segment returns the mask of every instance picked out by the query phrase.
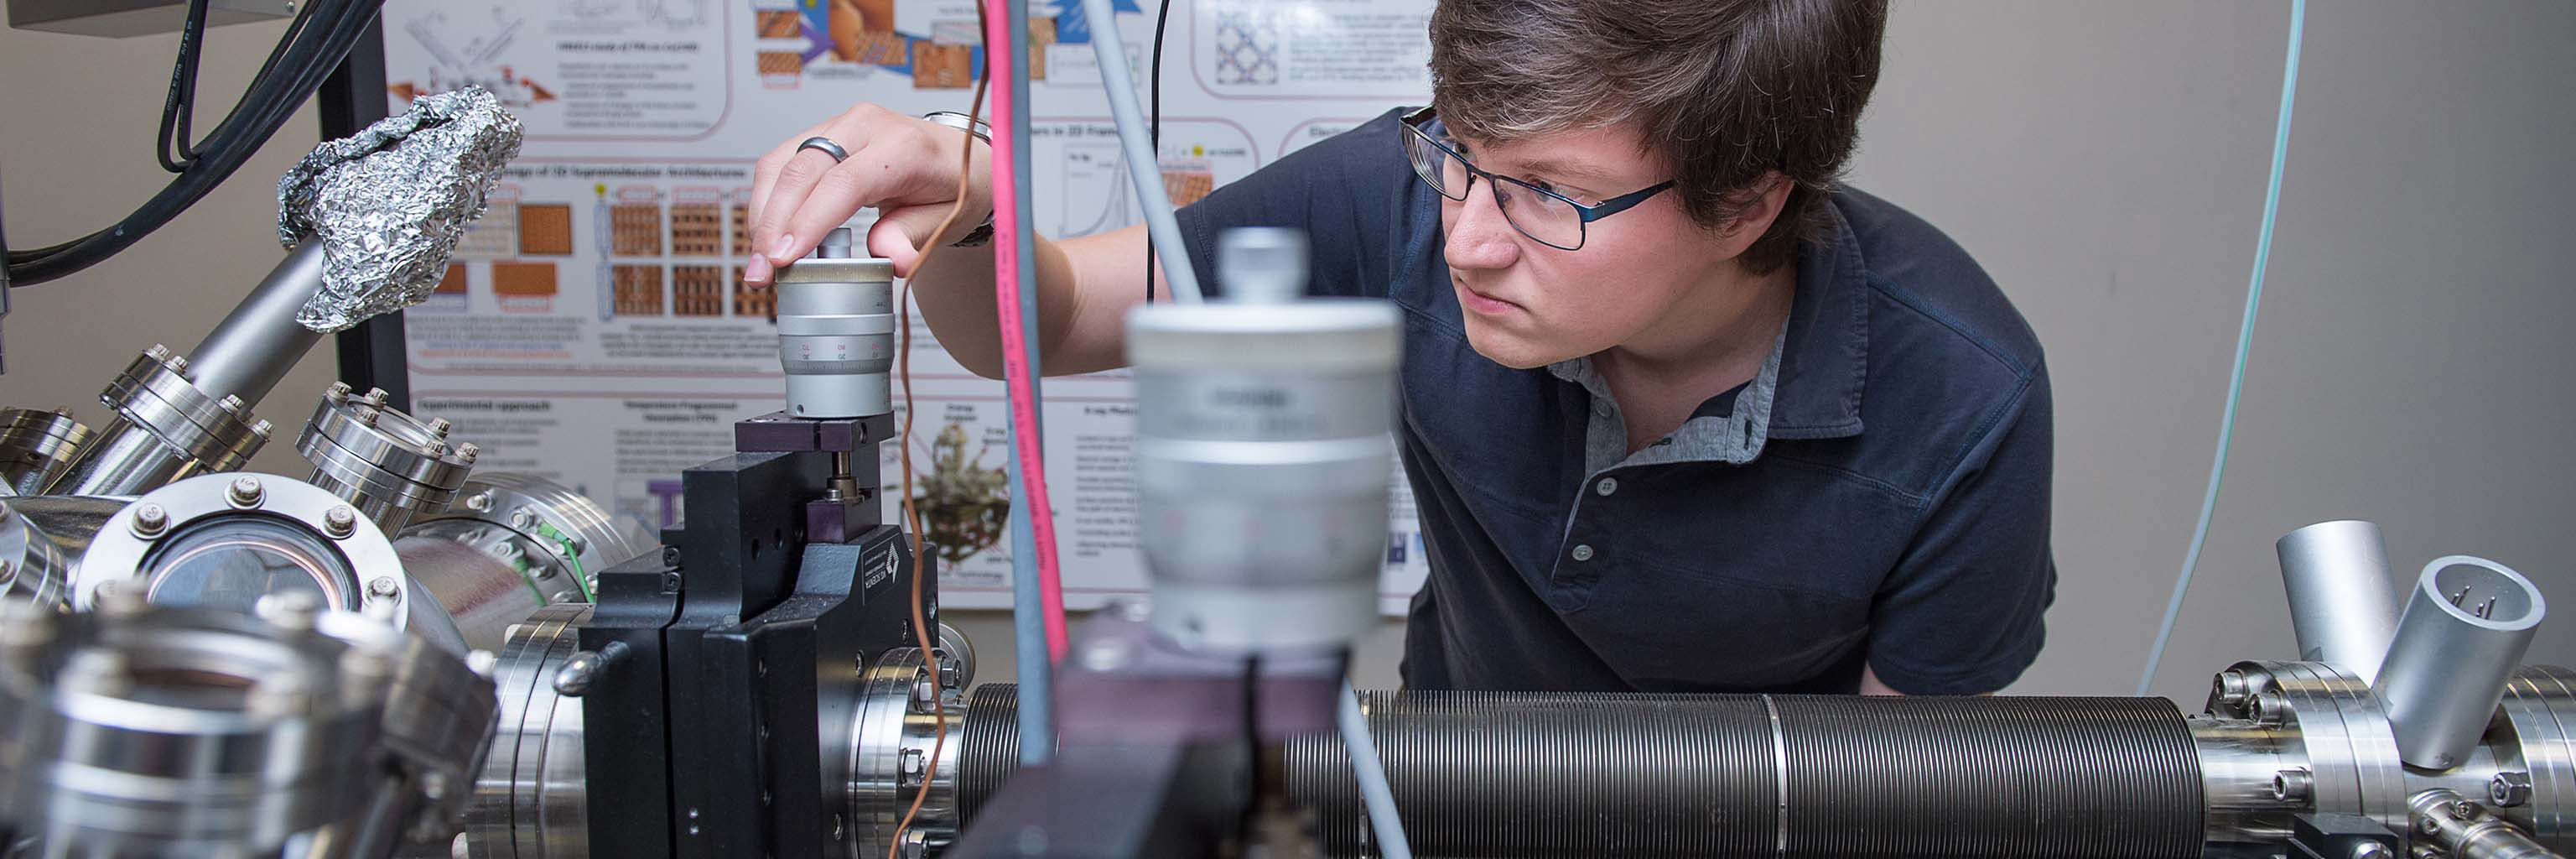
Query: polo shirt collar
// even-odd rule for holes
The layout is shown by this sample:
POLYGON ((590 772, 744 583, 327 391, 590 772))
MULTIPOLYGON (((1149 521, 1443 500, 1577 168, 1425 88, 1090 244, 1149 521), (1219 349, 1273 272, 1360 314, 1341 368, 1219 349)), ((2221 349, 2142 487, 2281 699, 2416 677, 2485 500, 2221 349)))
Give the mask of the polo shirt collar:
POLYGON ((1852 230, 1828 197, 1827 212, 1832 224, 1824 242, 1805 242, 1800 245, 1798 281, 1791 315, 1786 328, 1768 436, 1785 439, 1821 439, 1853 436, 1862 432, 1861 408, 1866 379, 1869 337, 1867 270, 1852 230))
POLYGON ((1593 401, 1586 441, 1587 472, 1668 461, 1721 461, 1740 465, 1756 458, 1768 438, 1819 439, 1855 436, 1864 429, 1859 414, 1866 377, 1868 335, 1866 270, 1849 226, 1836 210, 1827 209, 1833 223, 1825 242, 1802 242, 1791 315, 1756 377, 1738 391, 1727 414, 1712 413, 1706 404, 1664 443, 1628 453, 1621 415, 1609 389, 1587 355, 1549 365, 1552 375, 1585 388, 1593 401))

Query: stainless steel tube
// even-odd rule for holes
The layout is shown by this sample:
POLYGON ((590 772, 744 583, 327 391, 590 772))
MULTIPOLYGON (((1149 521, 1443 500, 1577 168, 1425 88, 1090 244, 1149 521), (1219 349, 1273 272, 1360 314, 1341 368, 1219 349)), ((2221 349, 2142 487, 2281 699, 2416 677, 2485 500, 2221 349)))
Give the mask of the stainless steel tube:
POLYGON ((2355 519, 2316 523, 2291 532, 2276 543, 2300 661, 2326 662, 2368 682, 2375 679, 2394 633, 2398 603, 2381 533, 2375 523, 2355 519))
POLYGON ((2509 676, 2520 663, 2546 611, 2542 594, 2526 577, 2498 563, 2474 557, 2455 555, 2436 559, 2424 568, 2400 619, 2373 693, 2385 707, 2403 762, 2416 767, 2445 770, 2464 761, 2495 713, 2509 676))
POLYGON ((297 313, 321 287, 324 255, 322 242, 306 241, 292 251, 188 355, 193 380, 209 397, 239 396, 246 405, 255 406, 323 336, 295 321, 297 313))
POLYGON ((93 496, 142 494, 195 473, 200 465, 183 452, 121 416, 110 420, 76 453, 77 458, 56 477, 47 494, 93 496))
POLYGON ((2428 841, 2440 856, 2455 856, 2464 859, 2557 859, 2560 855, 2537 843, 2527 834, 2490 814, 2485 808, 2449 789, 2434 789, 2418 792, 2410 800, 2419 845, 2428 841))

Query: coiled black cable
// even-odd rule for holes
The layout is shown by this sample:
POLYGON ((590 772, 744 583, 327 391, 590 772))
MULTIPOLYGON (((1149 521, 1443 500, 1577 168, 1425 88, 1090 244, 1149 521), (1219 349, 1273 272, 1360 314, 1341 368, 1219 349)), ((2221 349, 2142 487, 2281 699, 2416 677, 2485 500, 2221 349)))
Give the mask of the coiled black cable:
POLYGON ((204 149, 171 183, 119 222, 82 238, 37 249, 8 252, 7 267, 11 287, 22 287, 70 275, 118 253, 173 219, 231 176, 255 153, 340 64, 377 15, 383 0, 316 0, 306 5, 234 109, 207 139, 204 149))

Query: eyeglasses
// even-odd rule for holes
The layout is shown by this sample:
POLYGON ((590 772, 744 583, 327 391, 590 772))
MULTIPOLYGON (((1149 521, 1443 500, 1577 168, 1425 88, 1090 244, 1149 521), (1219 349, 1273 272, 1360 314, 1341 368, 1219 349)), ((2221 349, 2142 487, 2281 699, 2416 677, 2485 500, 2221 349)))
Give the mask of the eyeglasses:
POLYGON ((1677 184, 1671 180, 1594 204, 1584 204, 1541 185, 1489 172, 1471 164, 1453 148, 1444 127, 1431 107, 1419 108, 1400 119, 1408 133, 1401 137, 1405 152, 1417 176, 1448 200, 1466 201, 1474 179, 1487 179, 1505 219, 1516 231, 1540 243, 1563 250, 1577 250, 1583 245, 1588 224, 1630 208, 1677 184))

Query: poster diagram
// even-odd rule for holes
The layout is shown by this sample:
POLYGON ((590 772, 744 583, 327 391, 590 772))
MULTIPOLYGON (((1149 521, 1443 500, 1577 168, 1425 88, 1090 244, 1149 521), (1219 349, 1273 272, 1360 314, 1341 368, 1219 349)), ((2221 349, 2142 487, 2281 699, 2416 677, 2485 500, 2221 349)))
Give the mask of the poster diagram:
MULTIPOLYGON (((390 105, 472 83, 494 90, 528 127, 529 138, 432 296, 406 318, 415 405, 486 449, 481 469, 532 472, 563 481, 654 527, 682 518, 678 472, 731 451, 733 422, 782 407, 774 295, 743 283, 753 159, 814 123, 861 101, 909 114, 964 109, 982 58, 973 2, 948 0, 389 0, 385 7, 390 105)), ((1427 101, 1423 31, 1432 0, 1175 0, 1165 54, 1163 132, 1156 165, 1174 202, 1186 205, 1286 154, 1399 106, 1427 101)), ((1000 384, 968 373, 915 319, 913 359, 912 439, 880 450, 889 494, 908 454, 930 537, 941 545, 945 602, 958 608, 1007 606, 1010 568, 1007 417, 1000 384)), ((1046 380, 1044 421, 1068 600, 1080 608, 1144 589, 1132 464, 1133 388, 1123 371, 1046 380)), ((1040 232, 1061 238, 1115 231, 1140 221, 1079 0, 1038 0, 1031 13, 1033 209, 1040 232)), ((1398 612, 1427 569, 1400 474, 1390 523, 1383 605, 1398 612)), ((1118 0, 1116 20, 1141 83, 1153 20, 1134 0, 1118 0)))

